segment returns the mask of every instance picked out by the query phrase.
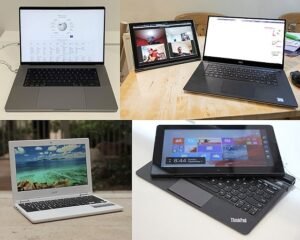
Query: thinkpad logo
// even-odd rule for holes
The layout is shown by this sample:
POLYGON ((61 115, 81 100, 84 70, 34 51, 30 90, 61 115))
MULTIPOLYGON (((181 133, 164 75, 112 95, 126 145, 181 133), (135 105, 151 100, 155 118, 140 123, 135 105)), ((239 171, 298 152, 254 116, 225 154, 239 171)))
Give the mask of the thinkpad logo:
POLYGON ((231 218, 231 222, 234 223, 247 223, 247 219, 245 218, 231 218))

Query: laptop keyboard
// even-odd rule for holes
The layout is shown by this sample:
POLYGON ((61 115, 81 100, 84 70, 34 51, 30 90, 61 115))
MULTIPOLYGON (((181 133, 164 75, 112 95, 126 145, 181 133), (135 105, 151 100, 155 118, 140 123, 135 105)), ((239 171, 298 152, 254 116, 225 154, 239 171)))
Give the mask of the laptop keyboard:
POLYGON ((24 83, 24 87, 32 87, 55 86, 86 86, 84 87, 93 86, 101 86, 98 77, 97 70, 94 68, 29 68, 24 83))
MULTIPOLYGON (((70 207, 77 206, 95 204, 105 203, 107 202, 103 200, 94 196, 80 196, 82 197, 67 198, 51 200, 32 202, 24 203, 20 203, 19 206, 23 208, 26 212, 30 212, 46 210, 53 209, 70 207)), ((113 205, 112 203, 108 203, 103 205, 104 206, 109 206, 113 205)))
POLYGON ((277 86, 278 84, 276 75, 276 71, 270 71, 266 70, 254 69, 249 67, 233 66, 229 65, 213 64, 208 64, 208 65, 205 71, 205 75, 207 76, 226 79, 234 80, 251 82, 257 84, 261 84, 273 86, 277 86))
POLYGON ((234 206, 252 215, 256 214, 266 206, 271 199, 275 196, 279 189, 268 183, 264 180, 260 179, 239 178, 235 179, 217 178, 210 179, 201 179, 200 181, 196 179, 189 179, 189 181, 198 186, 205 189, 214 195, 220 198, 225 200, 234 206))

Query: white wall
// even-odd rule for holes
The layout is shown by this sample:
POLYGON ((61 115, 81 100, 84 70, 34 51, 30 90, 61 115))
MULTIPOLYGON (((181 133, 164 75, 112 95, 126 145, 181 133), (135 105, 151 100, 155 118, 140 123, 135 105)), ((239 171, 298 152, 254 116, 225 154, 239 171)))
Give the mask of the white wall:
POLYGON ((300 12, 300 0, 121 0, 121 20, 129 22, 149 21, 166 20, 172 20, 177 15, 188 12, 214 12, 226 15, 256 17, 263 17, 276 18, 286 12, 300 12))
POLYGON ((19 6, 105 6, 107 11, 106 26, 108 30, 119 31, 120 13, 120 0, 0 0, 0 35, 2 30, 18 30, 18 10, 19 6))

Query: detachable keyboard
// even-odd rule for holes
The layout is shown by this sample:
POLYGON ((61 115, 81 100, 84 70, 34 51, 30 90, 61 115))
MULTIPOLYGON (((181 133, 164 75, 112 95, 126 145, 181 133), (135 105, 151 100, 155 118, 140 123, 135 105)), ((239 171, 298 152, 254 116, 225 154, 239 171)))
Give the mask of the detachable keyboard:
POLYGON ((219 198, 223 199, 243 211, 253 215, 257 214, 261 210, 265 207, 268 203, 277 193, 280 188, 271 183, 267 181, 262 179, 248 178, 238 178, 234 179, 224 178, 219 178, 203 179, 199 180, 190 178, 188 181, 206 190, 219 198))
POLYGON ((19 206, 23 208, 26 212, 32 212, 45 210, 70 207, 85 205, 98 204, 103 204, 103 206, 110 206, 114 204, 107 202, 102 199, 98 198, 94 196, 82 196, 80 197, 66 198, 51 200, 50 200, 31 202, 20 203, 19 206))
POLYGON ((261 84, 273 86, 277 86, 278 84, 277 78, 276 75, 276 71, 272 70, 264 70, 255 68, 230 65, 215 64, 209 63, 205 71, 205 75, 211 77, 226 79, 234 80, 251 82, 257 84, 261 84))
POLYGON ((24 87, 32 87, 55 86, 83 86, 87 87, 91 86, 100 86, 100 82, 98 76, 96 68, 29 68, 24 82, 24 87))

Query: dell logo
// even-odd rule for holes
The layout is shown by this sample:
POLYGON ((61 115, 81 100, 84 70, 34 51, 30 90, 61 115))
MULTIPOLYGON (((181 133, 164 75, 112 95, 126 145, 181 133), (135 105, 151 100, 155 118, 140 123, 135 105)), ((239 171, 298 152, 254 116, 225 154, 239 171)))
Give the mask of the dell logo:
POLYGON ((284 101, 284 99, 282 98, 277 97, 277 102, 279 102, 283 103, 284 101))
POLYGON ((242 61, 238 61, 238 64, 244 64, 244 62, 242 61))
POLYGON ((245 218, 231 218, 231 222, 234 223, 247 223, 247 219, 245 218))

